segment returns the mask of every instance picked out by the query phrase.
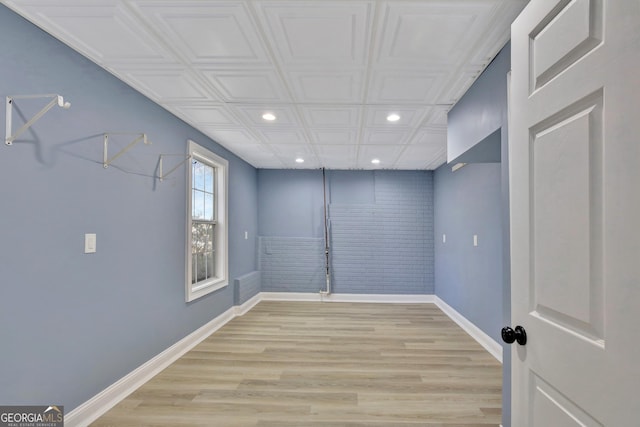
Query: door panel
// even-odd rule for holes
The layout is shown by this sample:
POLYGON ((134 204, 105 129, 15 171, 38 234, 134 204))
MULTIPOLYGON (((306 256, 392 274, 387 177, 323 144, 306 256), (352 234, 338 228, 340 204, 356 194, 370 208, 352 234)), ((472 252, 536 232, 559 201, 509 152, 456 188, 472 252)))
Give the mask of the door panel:
POLYGON ((602 425, 589 416, 585 411, 578 407, 563 395, 539 377, 532 375, 531 382, 533 388, 531 393, 533 402, 530 414, 530 425, 534 427, 602 427, 602 425))
POLYGON ((640 1, 623 0, 532 0, 512 25, 512 69, 510 95, 510 174, 512 290, 512 322, 527 329, 528 344, 512 347, 512 426, 637 426, 640 415, 637 392, 640 381, 640 188, 640 1))
POLYGON ((531 212, 532 278, 531 312, 550 323, 562 326, 590 339, 603 340, 602 229, 602 178, 601 174, 602 154, 602 92, 600 91, 560 112, 552 118, 532 127, 530 141, 530 164, 532 188, 531 212), (567 263, 564 254, 572 254, 572 261, 567 263))
POLYGON ((532 55, 533 59, 530 64, 532 80, 532 89, 538 89, 602 42, 602 2, 591 0, 566 0, 558 2, 538 24, 530 35, 532 55))

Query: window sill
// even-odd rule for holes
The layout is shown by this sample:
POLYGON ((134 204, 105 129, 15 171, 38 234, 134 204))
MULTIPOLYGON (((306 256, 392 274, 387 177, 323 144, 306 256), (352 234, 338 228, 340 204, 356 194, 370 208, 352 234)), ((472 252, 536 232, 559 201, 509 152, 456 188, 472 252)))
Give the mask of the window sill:
POLYGON ((206 295, 221 289, 227 287, 229 283, 227 279, 220 279, 216 280, 213 280, 196 286, 192 288, 187 297, 187 302, 193 301, 206 295))

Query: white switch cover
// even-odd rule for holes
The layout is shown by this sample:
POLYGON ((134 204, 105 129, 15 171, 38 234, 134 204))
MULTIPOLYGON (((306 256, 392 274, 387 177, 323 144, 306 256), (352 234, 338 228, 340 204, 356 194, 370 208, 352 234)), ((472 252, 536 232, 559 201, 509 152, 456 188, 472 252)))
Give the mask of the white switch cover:
POLYGON ((245 241, 246 240, 248 239, 248 231, 245 231, 244 234, 245 241))
POLYGON ((445 243, 446 243, 446 234, 443 233, 442 238, 442 242, 445 243))
POLYGON ((96 234, 85 234, 85 253, 95 253, 96 251, 96 234))
POLYGON ((479 236, 475 235, 473 237, 473 244, 474 246, 478 246, 478 237, 479 236))

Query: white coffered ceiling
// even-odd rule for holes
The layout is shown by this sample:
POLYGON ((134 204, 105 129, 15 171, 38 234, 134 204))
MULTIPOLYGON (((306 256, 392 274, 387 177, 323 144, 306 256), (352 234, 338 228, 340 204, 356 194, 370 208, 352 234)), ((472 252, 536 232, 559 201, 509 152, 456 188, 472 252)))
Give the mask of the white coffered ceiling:
POLYGON ((524 0, 222 0, 2 0, 3 3, 87 57, 253 165, 262 168, 403 169, 434 169, 446 161, 446 113, 508 40, 511 23, 527 2, 524 0), (261 117, 266 111, 275 114, 276 120, 269 122, 261 117), (386 119, 391 112, 401 116, 395 123, 386 119), (377 166, 370 162, 375 157, 381 161, 377 166), (294 162, 299 156, 305 163, 294 162))

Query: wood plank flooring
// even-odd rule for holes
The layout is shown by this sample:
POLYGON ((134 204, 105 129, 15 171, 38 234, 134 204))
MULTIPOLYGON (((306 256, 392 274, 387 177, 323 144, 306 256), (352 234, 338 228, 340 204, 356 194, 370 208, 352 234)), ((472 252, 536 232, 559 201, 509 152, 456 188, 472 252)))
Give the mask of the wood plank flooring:
POLYGON ((391 426, 470 427, 499 426, 501 416, 501 365, 433 304, 384 304, 293 302, 261 302, 248 313, 230 322, 136 391, 95 422, 92 426, 183 426, 330 427, 391 426))

